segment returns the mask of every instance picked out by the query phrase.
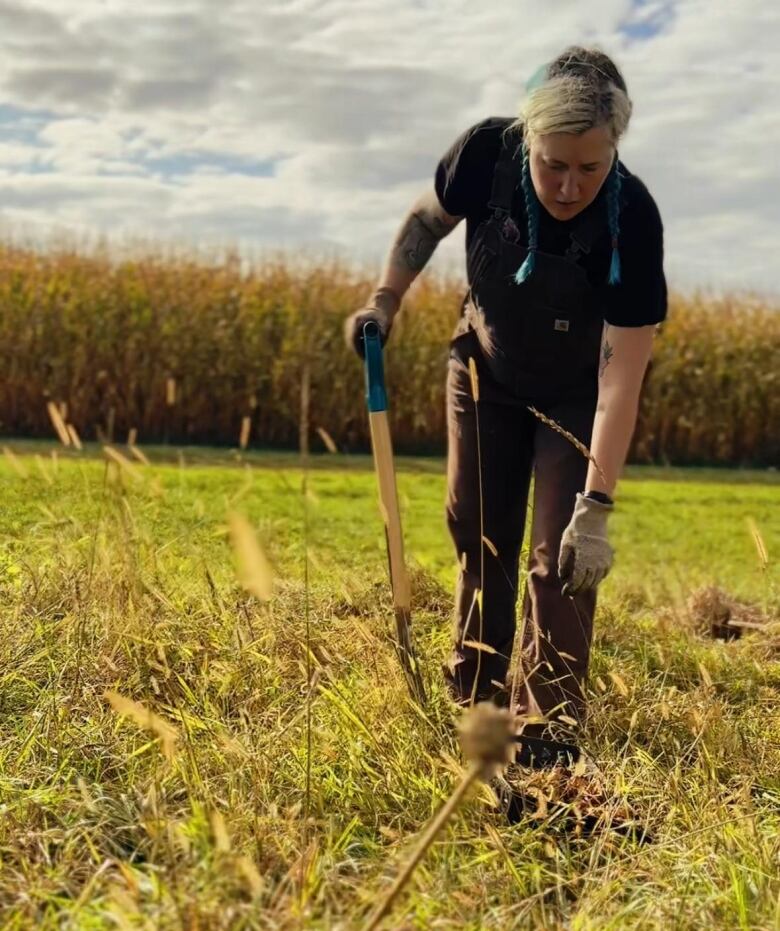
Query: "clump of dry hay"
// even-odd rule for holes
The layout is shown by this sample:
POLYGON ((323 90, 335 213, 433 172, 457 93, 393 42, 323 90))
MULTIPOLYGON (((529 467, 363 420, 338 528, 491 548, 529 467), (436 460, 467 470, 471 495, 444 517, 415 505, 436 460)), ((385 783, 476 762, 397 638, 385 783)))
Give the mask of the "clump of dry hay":
POLYGON ((726 640, 739 638, 744 630, 767 630, 771 620, 760 607, 740 600, 719 587, 711 585, 697 589, 691 593, 686 603, 686 611, 692 626, 698 633, 726 640))
POLYGON ((533 820, 547 820, 552 827, 557 824, 571 831, 576 835, 589 833, 596 829, 604 828, 643 835, 642 820, 630 802, 609 791, 603 775, 591 766, 579 763, 572 769, 561 764, 548 768, 530 771, 513 764, 506 769, 505 778, 514 793, 521 797, 525 811, 533 820))

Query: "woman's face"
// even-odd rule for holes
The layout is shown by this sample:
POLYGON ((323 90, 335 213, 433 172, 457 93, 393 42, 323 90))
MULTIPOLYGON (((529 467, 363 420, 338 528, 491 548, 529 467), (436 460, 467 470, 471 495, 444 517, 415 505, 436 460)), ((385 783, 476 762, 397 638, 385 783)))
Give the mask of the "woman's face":
POLYGON ((595 127, 581 134, 563 133, 553 133, 535 137, 531 143, 529 157, 531 178, 538 198, 547 211, 557 220, 569 220, 586 208, 596 197, 611 169, 615 153, 615 148, 605 127, 595 127))

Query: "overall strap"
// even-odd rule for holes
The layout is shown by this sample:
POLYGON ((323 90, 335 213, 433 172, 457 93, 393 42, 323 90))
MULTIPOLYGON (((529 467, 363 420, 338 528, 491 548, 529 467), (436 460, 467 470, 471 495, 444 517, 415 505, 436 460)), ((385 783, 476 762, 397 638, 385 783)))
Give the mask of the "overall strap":
POLYGON ((520 174, 519 165, 522 142, 518 142, 518 134, 509 134, 505 136, 502 133, 502 144, 499 156, 496 162, 493 174, 491 196, 487 206, 493 211, 494 217, 500 219, 510 214, 514 192, 520 180, 520 174))
MULTIPOLYGON (((598 239, 603 237, 609 228, 607 214, 605 205, 603 210, 595 210, 590 212, 570 234, 570 244, 564 257, 576 263, 583 255, 588 255, 598 239)), ((630 173, 621 162, 618 162, 618 170, 622 177, 630 177, 630 173)), ((621 210, 626 201, 624 190, 620 198, 621 210)))
POLYGON ((577 263, 583 256, 587 256, 598 239, 603 237, 608 229, 605 211, 597 209, 590 211, 581 221, 570 234, 570 244, 565 253, 564 257, 568 260, 577 263))

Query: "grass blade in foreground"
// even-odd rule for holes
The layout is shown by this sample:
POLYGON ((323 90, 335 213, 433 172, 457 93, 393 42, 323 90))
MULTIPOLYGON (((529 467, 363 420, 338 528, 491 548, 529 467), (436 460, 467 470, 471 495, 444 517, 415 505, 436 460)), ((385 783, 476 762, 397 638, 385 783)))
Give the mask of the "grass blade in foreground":
POLYGON ((366 385, 372 447, 379 491, 380 508, 385 525, 390 579, 396 620, 396 648, 411 694, 421 705, 425 705, 425 694, 422 676, 411 639, 411 596, 409 579, 405 563, 392 446, 387 415, 387 398, 385 388, 380 337, 377 325, 369 320, 364 328, 366 385))

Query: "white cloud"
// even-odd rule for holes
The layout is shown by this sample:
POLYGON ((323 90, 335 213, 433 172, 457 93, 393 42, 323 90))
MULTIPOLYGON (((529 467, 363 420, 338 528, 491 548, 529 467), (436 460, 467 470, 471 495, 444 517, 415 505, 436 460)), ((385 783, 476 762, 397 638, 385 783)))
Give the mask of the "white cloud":
POLYGON ((35 162, 39 155, 40 150, 38 146, 21 143, 17 141, 10 142, 0 142, 0 165, 6 171, 18 169, 25 169, 35 162))
MULTIPOLYGON (((636 109, 620 155, 654 193, 665 221, 667 268, 672 285, 753 286, 780 292, 780 271, 774 257, 780 245, 780 207, 776 161, 780 132, 772 97, 780 85, 780 10, 762 0, 591 0, 560 0, 553 7, 538 0, 496 0, 482 6, 462 0, 229 0, 0 0, 0 217, 12 231, 16 224, 227 242, 234 238, 247 246, 340 249, 345 257, 380 261, 413 196, 432 181, 436 161, 458 133, 483 116, 516 113, 524 82, 539 64, 573 41, 600 45, 615 55, 626 75, 636 109)), ((462 267, 462 227, 439 249, 433 267, 462 267)))

